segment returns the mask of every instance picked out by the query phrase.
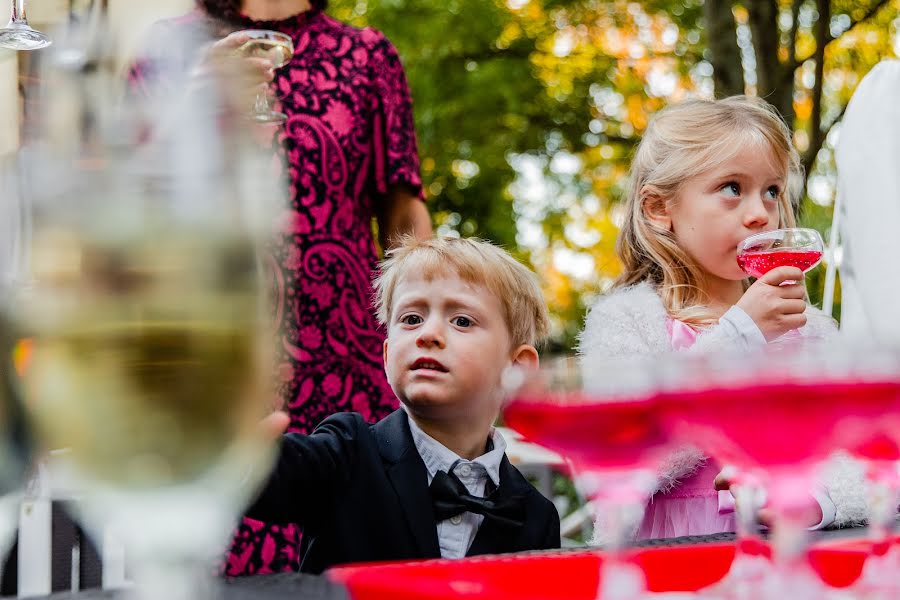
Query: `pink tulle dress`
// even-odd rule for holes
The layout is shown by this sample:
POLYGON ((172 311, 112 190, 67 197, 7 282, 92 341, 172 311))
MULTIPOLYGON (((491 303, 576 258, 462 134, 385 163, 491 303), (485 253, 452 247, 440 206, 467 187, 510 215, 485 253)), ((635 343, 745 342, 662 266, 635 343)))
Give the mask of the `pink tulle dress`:
MULTIPOLYGON (((710 457, 704 465, 673 489, 665 493, 661 492, 654 495, 649 502, 642 522, 636 536, 638 540, 721 533, 735 531, 734 500, 729 492, 717 492, 714 488, 714 481, 722 466, 710 457)), ((674 351, 689 348, 695 342, 698 332, 681 321, 668 318, 667 327, 674 351)))

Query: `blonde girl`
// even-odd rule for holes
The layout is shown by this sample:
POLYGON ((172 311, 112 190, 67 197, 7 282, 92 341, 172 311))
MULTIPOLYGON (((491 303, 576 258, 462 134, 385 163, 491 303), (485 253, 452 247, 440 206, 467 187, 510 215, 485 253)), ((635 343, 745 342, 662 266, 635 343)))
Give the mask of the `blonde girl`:
MULTIPOLYGON (((725 348, 751 349, 793 338, 829 338, 837 333, 833 320, 807 304, 802 271, 792 267, 778 267, 751 284, 736 261, 736 244, 752 234, 795 225, 793 202, 803 173, 787 127, 771 106, 756 98, 737 96, 719 100, 689 100, 656 113, 635 152, 617 251, 625 268, 619 280, 590 309, 578 348, 585 366, 611 358, 681 352, 707 352, 725 348)), ((722 466, 690 447, 674 452, 659 473, 658 484, 636 536, 640 539, 709 534, 735 530, 731 495, 715 488, 728 486, 719 475, 722 466)), ((835 466, 835 473, 815 495, 819 509, 810 518, 813 528, 863 521, 866 509, 859 470, 845 459, 835 466)), ((595 528, 595 538, 603 538, 599 522, 595 528)))

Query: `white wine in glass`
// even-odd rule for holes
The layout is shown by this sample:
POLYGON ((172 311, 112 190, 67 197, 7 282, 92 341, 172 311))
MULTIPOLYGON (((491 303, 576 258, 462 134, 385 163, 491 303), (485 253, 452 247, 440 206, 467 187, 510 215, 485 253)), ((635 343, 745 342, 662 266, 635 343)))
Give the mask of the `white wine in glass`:
POLYGON ((65 476, 92 495, 81 509, 95 531, 106 525, 125 539, 141 597, 202 597, 199 559, 223 548, 230 520, 266 472, 269 444, 257 434, 257 423, 266 413, 268 367, 254 242, 246 237, 218 238, 173 227, 142 239, 96 240, 70 229, 36 230, 33 245, 35 283, 17 314, 33 340, 33 351, 25 383, 40 437, 50 448, 69 447, 65 476))
MULTIPOLYGON (((292 58, 294 51, 293 42, 290 36, 276 31, 266 30, 243 30, 237 33, 250 38, 236 50, 240 56, 251 58, 262 58, 271 61, 275 69, 283 68, 292 58)), ((257 96, 250 118, 255 121, 262 123, 276 123, 283 122, 288 118, 285 114, 271 108, 267 92, 260 92, 257 96)))
POLYGON ((27 21, 25 11, 25 0, 12 0, 12 11, 10 20, 5 28, 0 29, 0 47, 16 50, 36 50, 49 46, 52 42, 47 35, 30 27, 27 21))

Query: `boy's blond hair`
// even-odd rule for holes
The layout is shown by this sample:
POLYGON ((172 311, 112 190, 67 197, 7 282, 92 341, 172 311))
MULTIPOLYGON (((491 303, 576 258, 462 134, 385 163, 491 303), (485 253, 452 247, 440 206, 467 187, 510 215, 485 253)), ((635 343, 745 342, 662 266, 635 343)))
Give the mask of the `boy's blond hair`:
POLYGON ((802 186, 803 172, 798 155, 791 142, 790 130, 772 106, 757 97, 735 96, 719 100, 690 100, 667 107, 653 117, 639 144, 632 162, 630 179, 625 204, 625 219, 618 238, 617 251, 623 265, 623 272, 614 287, 628 286, 646 280, 657 288, 669 315, 693 325, 706 325, 716 321, 705 307, 708 299, 699 286, 702 276, 700 269, 678 245, 672 233, 654 226, 645 214, 644 203, 650 193, 669 200, 676 196, 683 182, 692 177, 709 171, 731 158, 743 148, 756 147, 765 152, 785 179, 785 187, 778 196, 779 227, 795 227, 794 206, 802 186))
POLYGON ((408 274, 414 274, 428 280, 453 273, 470 284, 484 286, 499 299, 504 311, 504 317, 514 348, 526 343, 537 347, 548 336, 550 326, 547 308, 536 275, 502 249, 489 242, 474 238, 439 237, 426 240, 416 240, 411 234, 403 237, 398 246, 386 253, 387 258, 381 264, 380 273, 374 280, 376 310, 379 322, 386 325, 391 317, 395 290, 401 279, 408 274))

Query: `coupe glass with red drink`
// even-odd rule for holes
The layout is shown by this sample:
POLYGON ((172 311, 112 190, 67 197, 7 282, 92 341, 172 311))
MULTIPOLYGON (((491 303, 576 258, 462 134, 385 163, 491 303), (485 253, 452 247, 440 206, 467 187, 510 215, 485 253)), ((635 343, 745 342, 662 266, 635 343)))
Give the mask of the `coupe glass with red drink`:
POLYGON ((759 278, 770 270, 783 266, 799 267, 804 273, 815 267, 821 261, 824 251, 824 244, 817 230, 805 228, 786 228, 756 234, 745 239, 737 246, 737 261, 741 269, 752 277, 759 278))
POLYGON ((512 399, 504 409, 505 423, 532 441, 555 451, 569 459, 594 508, 607 528, 602 534, 608 541, 601 567, 598 597, 604 600, 630 600, 641 597, 645 592, 644 576, 638 567, 623 560, 620 552, 628 536, 642 518, 644 505, 656 482, 656 469, 668 441, 659 419, 648 378, 652 370, 646 361, 620 364, 586 365, 584 369, 573 359, 565 359, 533 372, 518 371, 521 379, 513 385, 512 399))
MULTIPOLYGON (((900 499, 900 392, 892 402, 867 403, 861 402, 848 407, 847 416, 842 425, 835 433, 836 444, 866 463, 869 538, 872 543, 872 551, 859 578, 854 584, 852 590, 858 597, 874 599, 900 598, 900 550, 894 542, 894 531, 900 499)), ((890 376, 900 378, 900 352, 882 347, 856 345, 853 349, 853 360, 857 370, 861 364, 871 373, 876 368, 890 376)))
POLYGON ((802 353, 779 348, 754 354, 720 354, 699 356, 674 356, 659 365, 662 389, 656 400, 670 435, 686 436, 722 463, 732 464, 746 472, 759 474, 767 489, 768 505, 774 514, 773 550, 776 570, 757 590, 758 597, 783 597, 797 600, 829 597, 830 591, 812 572, 806 559, 806 535, 818 467, 833 451, 843 445, 836 433, 843 430, 848 418, 888 411, 900 394, 900 368, 887 369, 885 364, 861 364, 850 349, 820 345, 805 347, 802 353))

